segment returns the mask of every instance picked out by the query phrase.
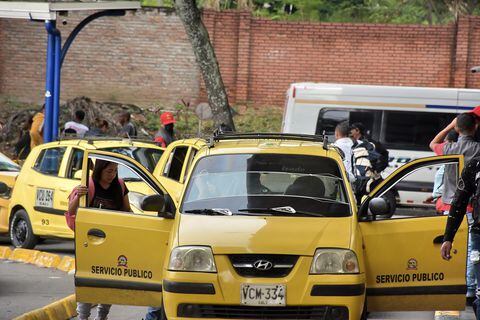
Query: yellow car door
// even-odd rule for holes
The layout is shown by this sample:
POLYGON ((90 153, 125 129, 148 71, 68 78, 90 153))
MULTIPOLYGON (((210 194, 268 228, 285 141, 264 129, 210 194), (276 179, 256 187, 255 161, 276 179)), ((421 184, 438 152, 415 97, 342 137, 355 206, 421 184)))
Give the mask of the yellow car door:
MULTIPOLYGON (((170 235, 174 221, 175 208, 165 190, 143 166, 129 157, 113 153, 98 151, 86 151, 82 168, 86 168, 88 159, 96 161, 100 159, 117 163, 120 169, 124 171, 130 170, 129 175, 136 175, 145 184, 144 189, 147 197, 163 195, 167 198, 164 210, 157 216, 137 214, 130 212, 118 211, 86 207, 85 197, 82 197, 80 207, 77 212, 75 237, 76 259, 76 268, 75 281, 77 301, 84 302, 132 305, 161 306, 161 301, 163 264, 166 256, 170 235), (168 216, 163 211, 169 211, 168 216)), ((87 177, 87 170, 83 170, 82 184, 86 185, 87 177)))
MULTIPOLYGON (((464 310, 466 289, 465 282, 468 225, 465 220, 457 232, 453 246, 451 261, 441 259, 440 250, 447 219, 446 215, 438 215, 433 204, 429 203, 407 207, 397 207, 393 215, 375 216, 371 213, 383 212, 372 204, 376 202, 390 206, 388 193, 400 193, 406 181, 412 182, 407 177, 413 173, 417 176, 434 176, 420 173, 430 170, 437 172, 444 166, 454 166, 458 168, 457 177, 463 166, 463 157, 456 155, 418 159, 403 166, 393 173, 365 198, 359 210, 359 225, 363 239, 365 266, 367 277, 367 303, 369 311, 424 310, 464 310)), ((434 182, 430 181, 431 191, 434 182)))

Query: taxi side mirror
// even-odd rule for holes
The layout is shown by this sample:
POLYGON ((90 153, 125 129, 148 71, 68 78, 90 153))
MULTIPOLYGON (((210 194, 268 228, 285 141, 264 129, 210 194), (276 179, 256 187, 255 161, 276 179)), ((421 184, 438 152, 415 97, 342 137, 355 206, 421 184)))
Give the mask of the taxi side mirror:
POLYGON ((375 216, 387 215, 389 212, 389 205, 385 199, 384 198, 378 197, 379 198, 375 198, 371 199, 368 206, 371 213, 375 216))
POLYGON ((5 183, 1 182, 0 183, 0 194, 2 194, 2 195, 7 193, 9 190, 8 186, 5 183))
POLYGON ((165 203, 165 199, 163 195, 155 194, 156 195, 151 195, 143 197, 140 206, 143 211, 150 211, 159 212, 163 211, 165 203))

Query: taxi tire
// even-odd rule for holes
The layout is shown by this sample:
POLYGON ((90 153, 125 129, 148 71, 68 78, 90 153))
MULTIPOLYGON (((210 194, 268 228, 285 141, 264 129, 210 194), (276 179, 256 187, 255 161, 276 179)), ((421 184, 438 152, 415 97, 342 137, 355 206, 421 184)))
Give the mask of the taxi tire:
POLYGON ((17 248, 32 249, 34 248, 38 241, 38 237, 33 234, 33 229, 30 220, 26 211, 22 209, 16 211, 11 221, 9 231, 10 238, 12 245, 17 248), (19 226, 20 223, 25 230, 26 234, 24 242, 19 241, 15 235, 19 226))
POLYGON ((365 297, 365 299, 363 309, 360 319, 361 320, 367 320, 368 316, 369 312, 368 314, 367 307, 367 302, 365 297))

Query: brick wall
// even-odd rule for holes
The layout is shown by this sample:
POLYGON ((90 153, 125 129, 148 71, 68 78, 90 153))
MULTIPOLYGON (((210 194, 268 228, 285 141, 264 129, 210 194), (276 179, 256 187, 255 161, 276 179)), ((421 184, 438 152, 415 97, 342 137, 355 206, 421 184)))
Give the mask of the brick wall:
MULTIPOLYGON (((469 68, 480 63, 480 17, 462 17, 457 27, 453 24, 441 26, 317 23, 273 21, 252 17, 249 12, 228 11, 220 12, 206 11, 202 16, 214 45, 222 74, 231 102, 236 103, 251 102, 258 105, 283 105, 285 92, 290 83, 304 81, 415 86, 480 88, 480 76, 468 72, 469 68)), ((205 99, 205 92, 192 50, 180 21, 174 13, 155 9, 145 10, 119 18, 103 18, 92 23, 79 36, 70 49, 62 71, 62 101, 82 94, 101 100, 114 100, 144 104, 171 104, 183 98, 195 103, 205 99)), ((43 23, 0 19, 0 93, 17 97, 22 100, 41 102, 44 88, 46 34, 43 23)), ((85 15, 69 14, 67 26, 59 25, 64 38, 85 15)))
MULTIPOLYGON (((176 15, 155 9, 148 11, 140 11, 134 14, 130 13, 125 17, 109 18, 101 18, 91 23, 81 32, 73 43, 66 57, 62 70, 62 81, 61 94, 62 100, 84 95, 101 100, 113 100, 146 104, 173 104, 181 98, 197 100, 199 89, 198 83, 199 75, 193 53, 180 20, 176 15)), ((44 92, 46 37, 46 32, 43 23, 18 20, 1 20, 0 38, 0 48, 0 93, 16 96, 24 100, 41 101, 44 92)), ((58 25, 64 39, 71 31, 86 15, 82 14, 69 14, 67 25, 58 25)))

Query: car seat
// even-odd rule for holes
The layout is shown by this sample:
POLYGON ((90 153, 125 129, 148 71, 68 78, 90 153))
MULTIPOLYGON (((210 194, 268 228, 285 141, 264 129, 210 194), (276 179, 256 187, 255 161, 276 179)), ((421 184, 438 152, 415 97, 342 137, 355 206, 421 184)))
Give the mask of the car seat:
POLYGON ((321 179, 317 177, 313 176, 303 176, 296 179, 285 191, 285 195, 293 195, 309 197, 320 198, 325 198, 325 186, 321 179))

